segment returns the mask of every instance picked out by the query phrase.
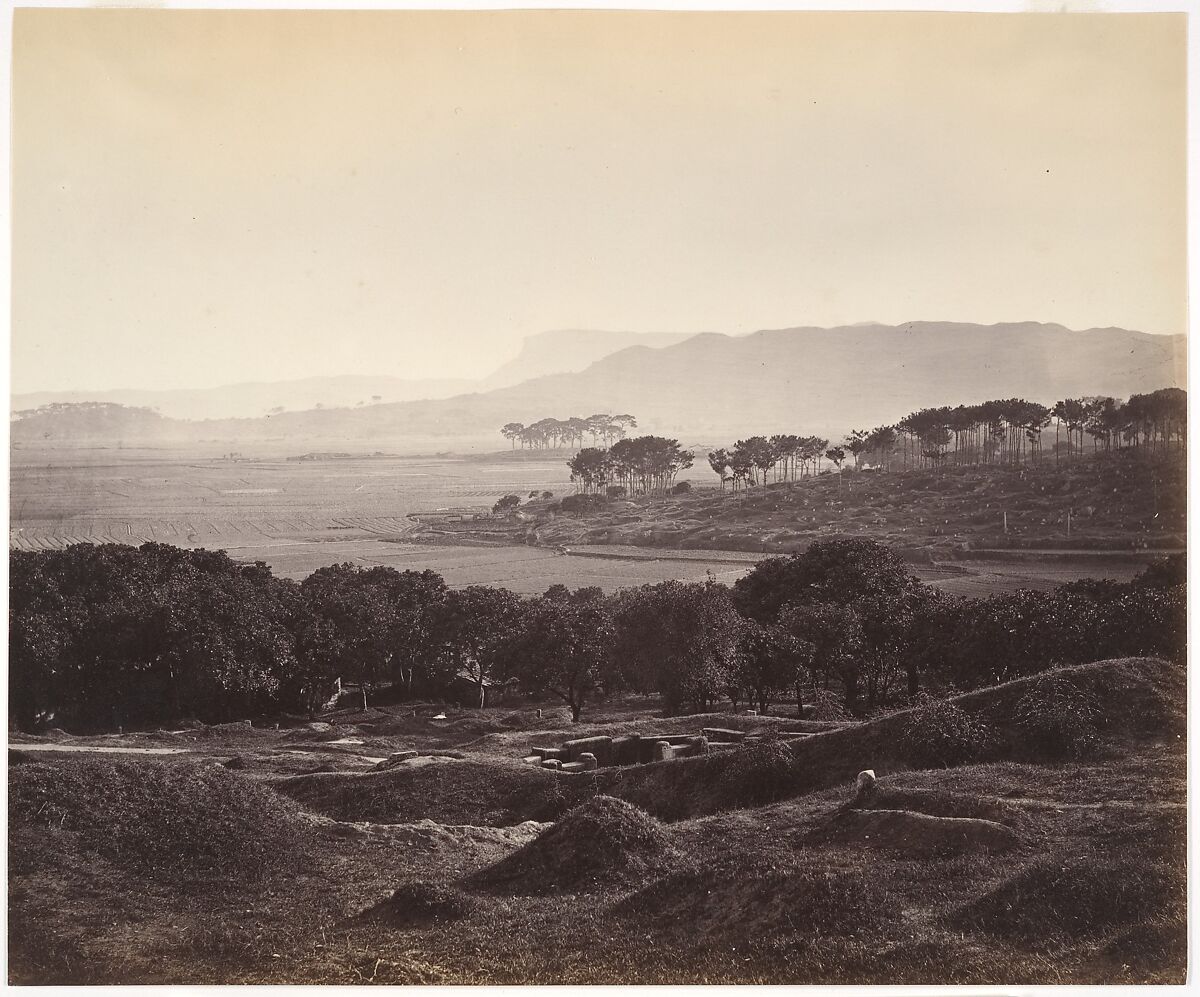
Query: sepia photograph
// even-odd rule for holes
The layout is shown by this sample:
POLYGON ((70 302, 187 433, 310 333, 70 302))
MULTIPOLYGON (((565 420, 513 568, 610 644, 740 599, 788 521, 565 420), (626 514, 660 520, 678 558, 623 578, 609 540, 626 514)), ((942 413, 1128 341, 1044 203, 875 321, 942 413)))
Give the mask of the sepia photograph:
POLYGON ((6 973, 9 985, 720 985, 889 986, 1184 985, 1188 975, 1188 15, 1184 13, 788 10, 28 8, 10 8, 10 354, 6 973))

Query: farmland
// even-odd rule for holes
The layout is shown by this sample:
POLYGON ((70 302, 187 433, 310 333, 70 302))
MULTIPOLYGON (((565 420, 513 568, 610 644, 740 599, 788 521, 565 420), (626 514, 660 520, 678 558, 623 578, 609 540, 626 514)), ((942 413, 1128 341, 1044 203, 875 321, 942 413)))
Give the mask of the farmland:
MULTIPOLYGON (((559 519, 529 539, 518 523, 506 545, 474 543, 469 522, 458 533, 430 534, 407 517, 409 513, 450 508, 485 514, 500 495, 574 491, 561 455, 516 454, 407 456, 377 454, 297 460, 301 453, 262 453, 233 460, 217 453, 149 449, 23 447, 12 451, 10 548, 25 550, 57 549, 74 542, 136 544, 150 540, 187 548, 223 549, 239 560, 266 562, 280 576, 301 579, 320 566, 344 562, 438 571, 452 587, 487 583, 531 595, 556 584, 617 588, 674 578, 696 580, 711 572, 719 581, 733 582, 764 554, 787 546, 762 540, 807 527, 817 539, 844 521, 851 530, 870 529, 888 481, 848 482, 845 490, 827 478, 759 496, 728 496, 706 487, 681 500, 621 504, 609 515, 580 520, 559 519), (690 550, 676 550, 680 524, 704 527, 690 550), (568 542, 569 555, 556 549, 568 542)), ((936 562, 924 557, 912 566, 922 579, 955 594, 972 596, 1021 588, 1046 589, 1083 575, 1128 580, 1143 565, 1119 552, 1070 559, 1002 561, 950 550, 953 531, 920 523, 957 514, 957 507, 934 506, 923 492, 909 533, 895 525, 904 503, 889 511, 891 540, 940 548, 936 562)), ((1014 530, 1024 528, 1024 515, 1014 502, 1011 518, 1014 530)), ((697 485, 712 478, 705 469, 692 469, 697 485)))

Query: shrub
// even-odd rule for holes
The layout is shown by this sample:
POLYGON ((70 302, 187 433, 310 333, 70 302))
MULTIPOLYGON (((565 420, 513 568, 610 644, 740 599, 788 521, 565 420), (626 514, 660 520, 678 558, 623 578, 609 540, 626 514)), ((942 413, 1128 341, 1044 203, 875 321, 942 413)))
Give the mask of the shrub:
POLYGON ((592 494, 577 494, 565 496, 561 502, 562 511, 579 514, 587 512, 603 506, 606 500, 603 496, 592 494))
POLYGON ((847 719, 840 697, 832 691, 825 689, 818 689, 814 696, 810 715, 811 719, 824 722, 835 722, 847 719))
POLYGON ((621 485, 611 485, 606 488, 606 493, 607 497, 612 499, 623 498, 627 495, 627 490, 625 486, 621 485))
POLYGON ((675 484, 671 489, 671 493, 677 495, 691 492, 692 488, 690 481, 682 481, 675 484))
POLYGON ((494 505, 492 509, 493 514, 504 514, 513 510, 520 505, 520 497, 513 494, 509 494, 500 498, 494 505))
POLYGON ((546 490, 542 492, 541 497, 544 499, 548 499, 553 498, 554 494, 551 490, 546 490))
POLYGON ((1030 690, 1018 702, 1015 709, 1015 718, 1028 746, 1037 756, 1055 758, 1081 758, 1098 742, 1097 727, 1101 719, 1101 712, 1094 697, 1062 676, 1047 675, 1037 678, 1030 690))
POLYGON ((721 799, 729 806, 754 806, 766 804, 783 798, 792 786, 794 756, 789 746, 784 741, 772 740, 736 750, 720 778, 721 799))
POLYGON ((976 759, 982 754, 988 743, 990 732, 986 725, 972 717, 954 703, 922 695, 916 707, 910 714, 901 736, 901 748, 904 756, 910 763, 927 767, 949 767, 976 759))

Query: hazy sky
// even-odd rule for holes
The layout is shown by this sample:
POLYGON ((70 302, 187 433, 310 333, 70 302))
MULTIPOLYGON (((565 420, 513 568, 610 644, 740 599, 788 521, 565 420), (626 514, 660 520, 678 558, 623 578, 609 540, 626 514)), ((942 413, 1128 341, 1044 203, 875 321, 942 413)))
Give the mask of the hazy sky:
POLYGON ((17 10, 13 61, 13 390, 179 387, 345 373, 479 377, 515 354, 524 335, 560 327, 741 333, 765 327, 922 319, 1056 321, 1075 328, 1116 325, 1158 333, 1185 332, 1185 21, 1181 15, 729 14, 120 11, 17 10))

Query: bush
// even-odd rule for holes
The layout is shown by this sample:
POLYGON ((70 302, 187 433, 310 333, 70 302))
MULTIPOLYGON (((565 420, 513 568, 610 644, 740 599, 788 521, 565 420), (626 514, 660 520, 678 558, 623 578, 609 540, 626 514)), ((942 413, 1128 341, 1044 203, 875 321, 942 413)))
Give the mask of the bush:
POLYGON ((1088 753, 1098 742, 1097 727, 1103 717, 1094 697, 1061 676, 1047 675, 1037 678, 1030 690, 1018 702, 1015 709, 1015 718, 1029 748, 1039 757, 1078 759, 1088 753))
POLYGON ((609 485, 606 490, 606 494, 608 498, 613 499, 624 498, 627 494, 627 490, 625 486, 619 485, 609 485))
POLYGON ((520 497, 513 494, 509 494, 500 498, 494 505, 492 509, 493 514, 504 514, 513 510, 520 505, 520 497))
POLYGON ((691 483, 688 481, 682 481, 675 484, 671 489, 671 493, 676 495, 689 493, 692 489, 691 483))
POLYGON ((544 499, 548 499, 553 498, 554 494, 551 490, 546 490, 542 492, 541 497, 544 499))
POLYGON ((818 689, 814 696, 810 715, 811 719, 824 722, 836 722, 845 720, 847 717, 840 697, 832 691, 825 689, 818 689))
POLYGON ((604 497, 592 494, 577 494, 564 497, 561 502, 561 508, 563 512, 582 514, 603 506, 605 502, 604 497))
POLYGON ((954 703, 922 695, 916 707, 910 714, 901 736, 901 749, 905 758, 912 764, 928 767, 949 767, 977 759, 983 752, 990 738, 990 732, 986 725, 972 717, 954 703))
POLYGON ((720 778, 721 799, 730 806, 758 806, 776 801, 784 797, 792 786, 794 756, 789 746, 783 741, 773 740, 736 750, 720 778))

